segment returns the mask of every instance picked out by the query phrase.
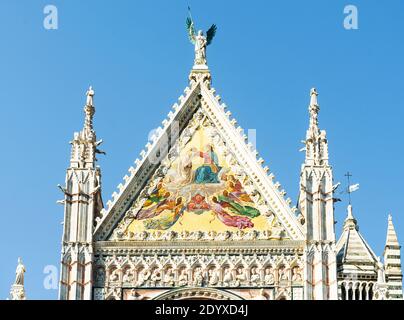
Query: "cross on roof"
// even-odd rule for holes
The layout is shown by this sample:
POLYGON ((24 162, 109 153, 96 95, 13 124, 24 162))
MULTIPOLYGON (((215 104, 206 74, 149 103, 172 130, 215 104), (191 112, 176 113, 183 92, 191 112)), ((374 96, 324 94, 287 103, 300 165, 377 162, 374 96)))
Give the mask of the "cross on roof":
POLYGON ((347 178, 348 184, 347 191, 349 199, 349 205, 351 205, 351 194, 350 183, 350 179, 352 176, 352 174, 348 171, 345 175, 347 178))

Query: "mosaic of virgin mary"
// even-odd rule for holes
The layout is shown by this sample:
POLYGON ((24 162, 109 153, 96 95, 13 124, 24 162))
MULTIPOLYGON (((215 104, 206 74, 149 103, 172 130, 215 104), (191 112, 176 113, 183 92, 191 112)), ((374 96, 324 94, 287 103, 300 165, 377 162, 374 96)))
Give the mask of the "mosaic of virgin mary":
POLYGON ((209 144, 205 146, 204 152, 197 152, 198 156, 204 159, 204 164, 198 168, 195 173, 195 178, 194 182, 198 184, 219 183, 218 175, 222 167, 220 167, 218 157, 214 150, 213 145, 209 144))
POLYGON ((212 143, 205 144, 200 150, 195 143, 181 151, 178 158, 174 162, 164 178, 150 195, 136 216, 136 220, 142 223, 144 229, 153 230, 183 230, 187 224, 208 228, 218 229, 229 228, 244 229, 253 228, 257 218, 262 219, 260 212, 256 209, 253 201, 243 188, 242 184, 234 175, 224 159, 218 154, 212 143))

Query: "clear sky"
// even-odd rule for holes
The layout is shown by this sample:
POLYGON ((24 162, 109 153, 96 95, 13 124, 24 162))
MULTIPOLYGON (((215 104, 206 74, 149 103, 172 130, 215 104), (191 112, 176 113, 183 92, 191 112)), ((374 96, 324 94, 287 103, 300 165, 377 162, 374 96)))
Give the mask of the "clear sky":
MULTIPOLYGON (((403 173, 404 62, 404 2, 400 0, 380 1, 340 0, 252 1, 165 1, 29 0, 0 0, 0 127, 1 145, 0 168, 0 299, 7 298, 14 276, 18 256, 22 256, 27 269, 26 290, 29 299, 56 299, 58 290, 46 290, 43 285, 45 265, 59 265, 63 214, 63 208, 55 202, 63 197, 55 185, 64 183, 65 171, 69 162, 70 142, 74 132, 82 129, 85 92, 90 84, 94 86, 96 107, 95 126, 98 137, 105 140, 103 147, 108 156, 99 156, 103 175, 103 198, 107 201, 145 144, 150 130, 159 126, 187 84, 188 75, 193 62, 193 46, 188 42, 185 26, 188 3, 198 28, 207 29, 211 23, 217 23, 218 31, 213 43, 208 49, 208 61, 212 74, 214 86, 243 128, 256 129, 258 150, 292 199, 296 202, 300 168, 304 155, 298 152, 308 124, 309 89, 314 86, 320 91, 320 127, 327 130, 331 162, 334 169, 335 181, 346 184, 344 174, 349 170, 353 175, 352 181, 362 186, 353 196, 354 214, 359 222, 361 231, 378 256, 382 254, 387 230, 387 215, 391 211, 399 239, 404 244, 403 173), (43 9, 48 3, 58 7, 59 25, 57 30, 46 30, 43 26, 43 9), (355 4, 359 11, 359 30, 346 30, 343 25, 345 5, 355 4)), ((347 198, 342 196, 344 202, 336 204, 337 231, 339 236, 346 213, 347 198)))

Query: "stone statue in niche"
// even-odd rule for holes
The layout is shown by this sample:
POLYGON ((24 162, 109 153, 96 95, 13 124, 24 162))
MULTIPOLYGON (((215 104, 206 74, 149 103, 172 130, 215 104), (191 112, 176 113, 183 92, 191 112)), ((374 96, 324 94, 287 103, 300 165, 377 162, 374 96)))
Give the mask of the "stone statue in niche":
POLYGON ((218 284, 219 280, 218 272, 214 269, 210 269, 208 273, 209 281, 209 285, 213 285, 213 286, 218 284))
POLYGON ((194 272, 194 276, 193 279, 194 286, 202 286, 203 284, 203 274, 202 269, 201 267, 197 267, 194 272))
POLYGON ((174 286, 175 282, 173 270, 172 268, 168 268, 165 273, 163 283, 167 286, 174 286))
POLYGON ((160 271, 157 267, 156 269, 154 269, 152 274, 150 278, 151 279, 151 283, 154 285, 155 285, 162 280, 160 271))
POLYGON ((184 286, 188 285, 188 276, 187 271, 186 269, 182 269, 178 279, 178 285, 180 286, 184 286))
POLYGON ((234 285, 237 286, 239 286, 245 283, 247 279, 246 273, 244 268, 242 267, 238 267, 236 273, 235 281, 234 285))
POLYGON ((110 274, 109 279, 110 282, 115 282, 119 281, 120 276, 119 275, 119 269, 117 268, 118 269, 114 269, 112 273, 110 274))
POLYGON ((292 281, 296 281, 297 282, 302 281, 301 271, 299 267, 297 266, 296 266, 292 268, 292 281))
POLYGON ((257 286, 259 284, 260 280, 260 275, 257 267, 253 267, 251 270, 250 281, 253 286, 257 286))
POLYGON ((275 281, 274 273, 273 272, 273 268, 269 267, 265 269, 264 281, 265 285, 273 285, 275 281))
POLYGON ((288 281, 289 279, 288 269, 284 266, 281 266, 278 270, 279 281, 288 281))
POLYGON ((151 273, 149 270, 149 269, 144 268, 139 274, 138 279, 136 286, 142 286, 150 279, 151 273))
POLYGON ((225 267, 223 278, 223 285, 226 286, 230 286, 233 281, 233 275, 229 267, 227 267, 226 269, 225 267))
POLYGON ((131 283, 134 279, 134 275, 132 271, 128 268, 125 272, 123 276, 123 282, 126 283, 131 283))

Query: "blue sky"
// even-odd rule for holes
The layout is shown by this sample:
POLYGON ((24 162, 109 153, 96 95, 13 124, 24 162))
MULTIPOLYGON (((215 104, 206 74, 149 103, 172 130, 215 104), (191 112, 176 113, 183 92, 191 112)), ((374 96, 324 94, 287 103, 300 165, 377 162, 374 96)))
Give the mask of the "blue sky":
MULTIPOLYGON (((99 156, 103 175, 103 197, 106 202, 145 144, 149 131, 159 125, 187 84, 187 77, 193 62, 193 47, 188 41, 184 25, 189 3, 198 28, 207 29, 211 23, 217 23, 218 31, 213 43, 208 49, 208 59, 214 86, 243 128, 257 129, 257 149, 295 202, 297 196, 300 166, 304 155, 298 152, 308 124, 309 89, 315 85, 320 93, 320 127, 327 130, 331 162, 334 169, 335 180, 346 184, 344 175, 347 170, 353 173, 352 182, 361 183, 361 188, 353 196, 354 214, 359 221, 361 231, 378 256, 382 254, 386 235, 388 212, 392 213, 399 240, 404 241, 404 211, 402 207, 404 171, 402 120, 404 116, 404 41, 404 4, 401 0, 379 1, 324 1, 320 0, 292 1, 132 1, 60 0, 46 1, 1 0, 0 5, 0 134, 1 138, 0 177, 0 250, 0 299, 7 298, 13 279, 18 256, 22 256, 27 269, 26 286, 28 299, 56 299, 57 290, 45 290, 43 268, 47 265, 59 265, 63 214, 63 208, 55 202, 63 196, 55 186, 64 182, 73 132, 82 129, 85 91, 91 83, 96 91, 96 108, 95 125, 98 137, 104 139, 107 156, 99 156), (59 17, 59 30, 46 30, 43 26, 43 8, 48 4, 57 5, 59 17), (344 6, 355 4, 359 11, 359 30, 347 30, 343 28, 344 6)), ((341 233, 347 202, 344 196, 343 202, 336 205, 337 233, 341 233)))

